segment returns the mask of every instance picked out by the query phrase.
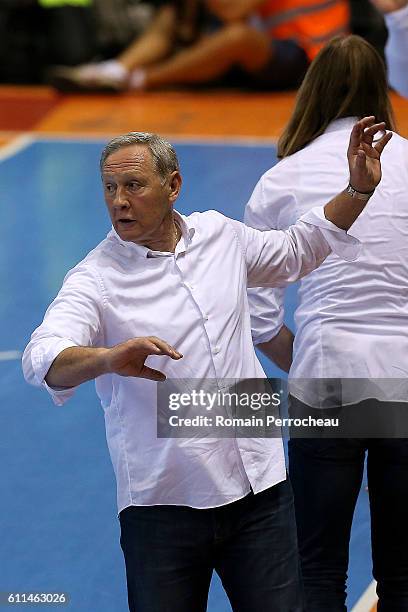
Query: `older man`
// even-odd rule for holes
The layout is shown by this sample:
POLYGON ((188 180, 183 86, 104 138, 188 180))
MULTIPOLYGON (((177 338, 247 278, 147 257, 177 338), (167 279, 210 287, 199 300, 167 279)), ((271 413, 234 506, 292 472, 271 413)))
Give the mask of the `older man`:
POLYGON ((117 479, 121 542, 125 557, 130 610, 140 612, 204 612, 212 571, 218 571, 235 612, 252 612, 263 609, 285 612, 302 610, 292 496, 286 473, 281 439, 158 438, 156 432, 156 382, 167 377, 213 379, 220 387, 224 378, 261 378, 265 376, 253 350, 246 290, 247 285, 283 286, 316 268, 332 250, 347 258, 356 258, 359 244, 345 233, 363 208, 381 178, 380 155, 390 136, 385 134, 373 147, 373 136, 384 127, 371 117, 358 122, 353 129, 348 152, 351 185, 323 208, 312 210, 287 232, 260 232, 212 211, 184 217, 172 209, 182 186, 177 157, 171 145, 153 134, 133 133, 112 140, 102 153, 101 168, 106 203, 113 224, 111 233, 69 273, 26 350, 22 361, 27 381, 46 388, 58 405, 64 403, 80 383, 95 378, 97 391, 105 412, 108 444, 117 479))

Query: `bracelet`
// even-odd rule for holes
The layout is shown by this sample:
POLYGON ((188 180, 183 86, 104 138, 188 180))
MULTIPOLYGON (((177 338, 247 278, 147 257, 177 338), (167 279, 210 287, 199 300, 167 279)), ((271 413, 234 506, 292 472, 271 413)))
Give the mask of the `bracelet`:
POLYGON ((370 192, 366 193, 357 191, 353 186, 349 183, 346 189, 347 194, 354 198, 365 201, 368 201, 370 197, 374 194, 375 189, 370 192))

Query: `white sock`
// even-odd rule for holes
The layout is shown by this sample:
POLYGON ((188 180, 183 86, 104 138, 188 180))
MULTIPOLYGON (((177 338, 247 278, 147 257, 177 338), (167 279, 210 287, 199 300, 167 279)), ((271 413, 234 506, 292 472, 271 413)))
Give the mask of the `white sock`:
POLYGON ((101 76, 104 76, 120 83, 124 82, 128 76, 128 71, 121 63, 116 60, 107 60, 98 64, 98 71, 101 76))
POLYGON ((140 68, 136 68, 131 72, 129 77, 128 86, 130 90, 143 90, 145 86, 146 80, 146 71, 140 68))
POLYGON ((102 78, 107 79, 119 85, 124 84, 128 77, 128 71, 121 63, 115 60, 110 60, 102 62, 84 65, 79 68, 82 77, 89 79, 95 79, 102 78))

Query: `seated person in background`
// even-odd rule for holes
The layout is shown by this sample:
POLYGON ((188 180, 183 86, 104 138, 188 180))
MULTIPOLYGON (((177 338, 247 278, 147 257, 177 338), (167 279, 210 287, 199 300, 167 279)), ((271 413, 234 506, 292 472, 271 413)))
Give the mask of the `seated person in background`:
POLYGON ((224 76, 232 69, 239 69, 241 77, 240 84, 261 89, 290 89, 298 86, 310 62, 320 49, 333 35, 347 32, 349 24, 349 9, 347 0, 335 0, 328 5, 320 6, 309 0, 175 0, 162 3, 150 27, 128 48, 114 60, 71 68, 61 67, 54 69, 52 81, 57 88, 69 90, 109 89, 114 90, 137 90, 161 88, 166 86, 212 82, 224 76))
POLYGON ((402 96, 408 97, 408 0, 370 0, 378 9, 384 13, 386 25, 388 29, 389 35, 385 51, 388 68, 388 76, 390 85, 402 96))

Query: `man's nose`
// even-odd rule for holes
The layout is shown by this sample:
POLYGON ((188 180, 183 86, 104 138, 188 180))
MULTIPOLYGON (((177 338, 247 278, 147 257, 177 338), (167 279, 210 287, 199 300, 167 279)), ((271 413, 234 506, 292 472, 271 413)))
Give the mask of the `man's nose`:
POLYGON ((130 206, 126 191, 123 187, 117 187, 113 203, 114 207, 121 208, 130 206))

